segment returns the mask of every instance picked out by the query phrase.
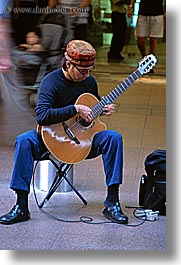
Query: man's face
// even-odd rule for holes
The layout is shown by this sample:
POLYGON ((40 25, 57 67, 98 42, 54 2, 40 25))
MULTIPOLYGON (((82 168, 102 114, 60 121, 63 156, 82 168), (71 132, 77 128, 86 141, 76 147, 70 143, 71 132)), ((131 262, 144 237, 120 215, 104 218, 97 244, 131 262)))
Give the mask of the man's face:
POLYGON ((94 69, 94 66, 93 66, 89 68, 79 67, 75 65, 68 61, 67 60, 67 65, 68 73, 72 80, 76 82, 80 82, 84 80, 88 77, 90 72, 94 69))

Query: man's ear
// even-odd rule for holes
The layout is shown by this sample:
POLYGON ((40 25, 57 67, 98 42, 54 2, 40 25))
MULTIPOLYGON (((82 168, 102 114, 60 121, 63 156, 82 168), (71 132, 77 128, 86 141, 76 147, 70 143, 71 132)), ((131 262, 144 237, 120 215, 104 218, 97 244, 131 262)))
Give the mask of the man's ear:
POLYGON ((71 63, 68 61, 66 61, 66 67, 69 68, 70 68, 71 63))

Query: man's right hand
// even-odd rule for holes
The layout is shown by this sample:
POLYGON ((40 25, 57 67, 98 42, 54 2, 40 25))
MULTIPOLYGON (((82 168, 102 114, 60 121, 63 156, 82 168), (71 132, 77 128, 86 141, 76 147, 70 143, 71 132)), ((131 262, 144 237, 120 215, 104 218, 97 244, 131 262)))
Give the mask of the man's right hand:
POLYGON ((82 118, 87 122, 89 123, 92 122, 93 118, 92 111, 90 108, 84 105, 74 105, 77 111, 78 115, 82 118))

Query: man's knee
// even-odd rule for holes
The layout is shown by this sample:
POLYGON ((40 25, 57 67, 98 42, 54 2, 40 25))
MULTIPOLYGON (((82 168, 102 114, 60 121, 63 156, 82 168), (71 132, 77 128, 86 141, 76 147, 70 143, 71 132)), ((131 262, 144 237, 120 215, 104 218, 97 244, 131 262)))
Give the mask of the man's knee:
POLYGON ((109 131, 109 136, 111 140, 112 141, 116 143, 121 143, 121 145, 123 141, 122 136, 119 132, 115 131, 109 131))
POLYGON ((24 134, 20 134, 22 135, 19 135, 16 137, 15 146, 20 148, 24 150, 28 150, 27 149, 29 150, 31 148, 31 144, 29 139, 24 134))

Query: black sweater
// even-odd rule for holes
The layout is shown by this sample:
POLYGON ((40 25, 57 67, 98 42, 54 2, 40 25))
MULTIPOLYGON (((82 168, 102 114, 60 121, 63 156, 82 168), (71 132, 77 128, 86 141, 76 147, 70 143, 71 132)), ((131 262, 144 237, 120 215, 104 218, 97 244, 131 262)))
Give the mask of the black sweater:
POLYGON ((163 5, 163 0, 141 0, 139 7, 139 13, 140 15, 149 16, 155 16, 162 15, 164 14, 163 5))
POLYGON ((74 82, 66 79, 63 73, 62 69, 58 68, 44 77, 40 85, 38 96, 37 105, 35 109, 37 123, 40 125, 49 125, 57 123, 68 120, 72 117, 77 113, 74 105, 77 99, 81 94, 86 93, 91 93, 99 99, 98 90, 97 84, 95 80, 92 76, 87 77, 84 81, 80 82, 74 82))

